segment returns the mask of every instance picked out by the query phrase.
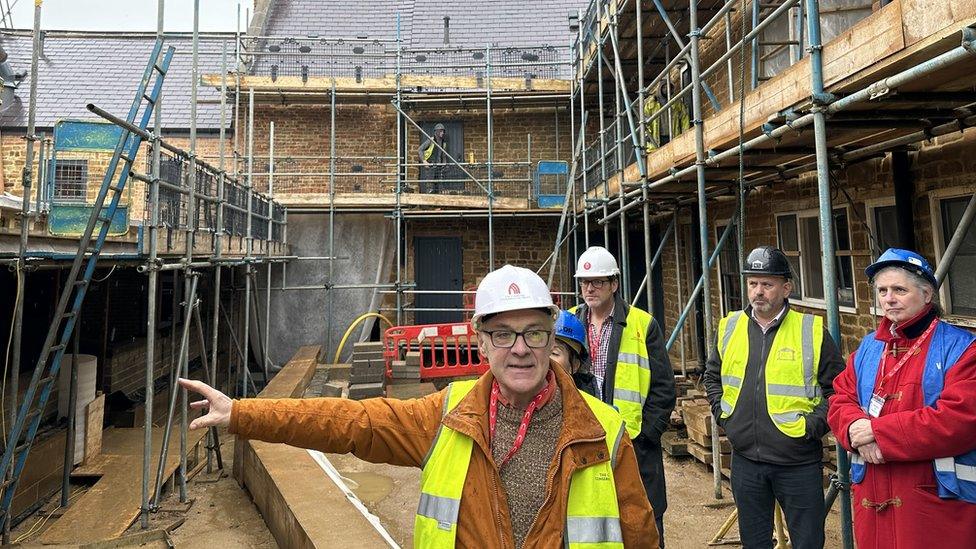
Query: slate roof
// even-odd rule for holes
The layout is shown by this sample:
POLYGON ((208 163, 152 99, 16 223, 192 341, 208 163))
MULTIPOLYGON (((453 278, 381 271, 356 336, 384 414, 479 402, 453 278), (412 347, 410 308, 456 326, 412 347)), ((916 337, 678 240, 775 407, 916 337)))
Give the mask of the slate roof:
MULTIPOLYGON (((315 37, 319 41, 277 42, 273 40, 260 46, 266 51, 269 44, 277 44, 283 54, 261 54, 252 69, 255 74, 266 75, 272 65, 276 65, 277 74, 299 75, 298 66, 308 66, 311 75, 344 75, 352 65, 361 67, 364 76, 393 71, 381 69, 393 63, 389 53, 396 48, 393 44, 359 44, 365 48, 358 60, 347 56, 353 44, 326 43, 325 39, 344 38, 367 38, 371 40, 396 40, 396 16, 400 15, 401 40, 406 51, 404 70, 410 72, 446 72, 442 69, 427 70, 425 66, 463 65, 472 63, 472 52, 428 55, 421 62, 408 50, 493 47, 531 50, 544 62, 565 62, 569 60, 569 47, 576 37, 569 27, 569 16, 589 6, 589 0, 368 0, 361 2, 326 0, 276 0, 272 5, 264 31, 265 36, 288 38, 315 37), (444 44, 444 16, 450 17, 450 46, 444 44), (299 43, 311 46, 311 55, 302 56, 295 54, 299 43), (324 61, 313 54, 324 54, 334 61, 324 61), (387 50, 386 59, 381 59, 383 48, 387 50)), ((512 71, 512 75, 529 72, 548 77, 557 76, 553 71, 525 69, 512 71)), ((558 77, 569 78, 573 71, 560 69, 558 77)), ((508 61, 519 60, 520 52, 510 53, 508 61)))
POLYGON ((443 16, 450 16, 450 36, 452 45, 475 46, 496 45, 506 47, 549 45, 567 47, 575 36, 569 31, 568 16, 588 6, 589 0, 367 0, 356 2, 345 0, 274 0, 268 19, 265 36, 293 36, 352 37, 364 35, 372 39, 396 39, 396 13, 401 17, 401 31, 405 46, 416 48, 443 46, 443 16))
MULTIPOLYGON (((126 115, 155 41, 155 34, 60 33, 50 30, 44 35, 43 52, 39 65, 36 119, 38 128, 52 127, 57 120, 69 118, 99 119, 85 108, 88 103, 93 103, 120 116, 126 115)), ((192 50, 190 36, 166 37, 164 44, 175 46, 176 51, 163 87, 163 125, 165 129, 188 130, 190 125, 192 50)), ((13 31, 0 33, 0 43, 8 54, 8 61, 14 74, 30 72, 32 41, 29 33, 13 31)), ((233 34, 200 38, 199 74, 219 74, 221 66, 221 40, 228 41, 228 64, 233 67, 233 34)), ((0 127, 26 127, 31 78, 29 74, 19 83, 13 105, 0 105, 0 127)), ((220 119, 219 89, 198 86, 198 131, 219 130, 220 119)), ((233 118, 233 105, 231 101, 227 111, 228 128, 233 118)))

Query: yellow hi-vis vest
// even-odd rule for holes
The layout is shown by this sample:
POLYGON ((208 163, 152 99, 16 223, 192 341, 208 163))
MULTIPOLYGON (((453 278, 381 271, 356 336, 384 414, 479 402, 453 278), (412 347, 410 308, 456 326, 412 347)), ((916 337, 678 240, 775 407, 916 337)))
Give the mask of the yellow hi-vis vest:
MULTIPOLYGON (((621 335, 614 378, 614 388, 612 403, 624 420, 631 439, 635 439, 641 432, 643 407, 651 384, 651 371, 646 343, 647 331, 652 319, 651 314, 636 307, 630 307, 626 319, 626 326, 621 335)), ((575 314, 577 307, 573 307, 569 311, 575 314)))
MULTIPOLYGON (((564 543, 568 548, 609 549, 624 548, 613 472, 618 449, 624 430, 624 422, 613 409, 591 396, 581 392, 585 401, 607 433, 606 439, 610 460, 579 469, 574 472, 570 482, 564 543)), ((415 548, 451 548, 455 546, 460 501, 474 443, 472 439, 441 424, 431 448, 424 462, 421 483, 421 495, 415 520, 414 543, 415 548)), ((453 383, 449 386, 443 412, 446 416, 474 387, 476 380, 453 383)))
MULTIPOLYGON (((822 317, 789 310, 783 318, 772 343, 765 368, 765 389, 768 413, 779 430, 790 437, 799 438, 805 436, 806 424, 803 415, 812 411, 822 400, 823 396, 817 380, 821 347, 824 335, 822 317)), ((732 415, 741 389, 749 356, 748 318, 743 311, 736 311, 723 318, 719 323, 717 348, 721 361, 721 378, 723 389, 721 404, 722 419, 732 415)))
POLYGON ((435 143, 432 139, 429 146, 424 152, 424 161, 429 161, 433 154, 436 148, 435 143))

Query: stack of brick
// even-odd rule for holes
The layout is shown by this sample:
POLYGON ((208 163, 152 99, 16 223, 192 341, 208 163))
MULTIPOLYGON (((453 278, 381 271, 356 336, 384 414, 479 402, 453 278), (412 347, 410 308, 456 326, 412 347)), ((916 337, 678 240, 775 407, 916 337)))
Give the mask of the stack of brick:
POLYGON ((364 342, 362 343, 355 343, 352 358, 352 365, 349 372, 348 398, 356 400, 381 396, 384 395, 385 367, 382 342, 364 342))
POLYGON ((405 360, 393 360, 391 366, 392 384, 418 383, 421 379, 420 372, 420 352, 408 352, 405 356, 405 360))

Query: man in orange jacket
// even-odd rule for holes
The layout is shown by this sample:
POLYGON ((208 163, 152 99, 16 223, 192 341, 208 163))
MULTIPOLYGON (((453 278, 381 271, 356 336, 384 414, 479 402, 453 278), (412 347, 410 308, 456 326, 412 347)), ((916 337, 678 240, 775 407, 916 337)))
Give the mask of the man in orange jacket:
POLYGON ((619 415, 607 405, 577 391, 570 376, 550 363, 556 307, 544 282, 532 271, 508 265, 488 274, 478 287, 473 324, 478 333, 479 350, 488 358, 491 369, 475 382, 456 382, 441 392, 419 399, 247 399, 235 401, 199 381, 181 380, 182 386, 205 397, 192 407, 209 409, 209 413, 191 422, 191 429, 225 425, 241 437, 288 444, 333 453, 351 453, 366 461, 424 468, 414 536, 416 547, 548 547, 600 542, 601 547, 659 547, 653 513, 641 483, 633 447, 619 415))

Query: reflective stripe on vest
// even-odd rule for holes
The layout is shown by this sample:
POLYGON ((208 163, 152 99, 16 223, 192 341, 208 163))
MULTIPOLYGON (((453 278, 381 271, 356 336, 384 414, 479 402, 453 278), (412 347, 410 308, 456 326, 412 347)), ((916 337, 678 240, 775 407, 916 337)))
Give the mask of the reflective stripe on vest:
POLYGON ((651 371, 646 342, 647 332, 653 316, 637 307, 630 307, 626 319, 626 325, 622 331, 615 370, 614 380, 613 403, 625 421, 628 433, 633 440, 641 431, 643 408, 651 383, 651 371))
MULTIPOLYGON (((765 366, 765 389, 769 416, 780 431, 791 437, 797 438, 804 437, 806 430, 804 415, 812 411, 822 401, 822 393, 817 379, 821 345, 824 335, 822 318, 789 310, 783 318, 773 340, 765 366)), ((733 413, 742 385, 749 356, 748 319, 743 311, 736 311, 722 319, 719 324, 720 339, 717 346, 721 362, 721 375, 723 390, 721 405, 722 418, 727 418, 733 413)))
MULTIPOLYGON (((945 376, 976 338, 970 332, 943 322, 939 321, 928 345, 922 379, 923 400, 926 406, 935 407, 943 389, 945 376)), ((939 497, 950 499, 957 499, 976 504, 976 449, 958 456, 933 459, 934 472, 937 480, 939 497)), ((858 400, 862 407, 867 410, 873 393, 878 370, 884 349, 884 342, 876 340, 873 331, 863 339, 855 355, 854 366, 857 378, 858 400)), ((858 483, 863 481, 868 465, 854 452, 851 462, 851 482, 858 483)))
MULTIPOLYGON (((625 424, 617 412, 597 399, 581 392, 582 396, 607 433, 606 441, 610 459, 575 471, 570 482, 565 533, 565 546, 579 549, 595 547, 613 549, 623 548, 621 527, 613 473, 618 448, 625 429, 625 424)), ((421 482, 421 496, 415 521, 414 547, 448 548, 455 547, 460 500, 473 447, 473 440, 441 424, 424 465, 421 482)), ((444 408, 444 416, 474 388, 475 381, 453 382, 449 387, 444 408)))
POLYGON ((429 161, 433 154, 436 148, 435 143, 432 139, 429 146, 424 152, 424 159, 425 161, 429 161))

